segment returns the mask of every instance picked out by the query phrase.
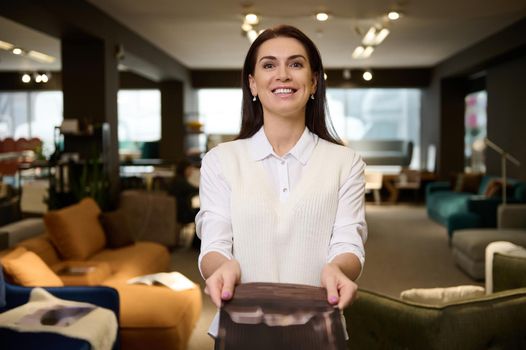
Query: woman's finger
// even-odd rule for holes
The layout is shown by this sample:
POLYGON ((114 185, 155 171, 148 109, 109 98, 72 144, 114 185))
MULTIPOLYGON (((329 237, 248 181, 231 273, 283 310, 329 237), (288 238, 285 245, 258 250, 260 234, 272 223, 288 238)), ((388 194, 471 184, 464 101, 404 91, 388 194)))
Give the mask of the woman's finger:
POLYGON ((234 291, 236 281, 236 277, 232 274, 230 273, 226 273, 224 274, 223 275, 223 283, 221 293, 221 299, 224 300, 229 300, 232 298, 234 291))
POLYGON ((336 279, 332 276, 328 276, 323 283, 326 289, 327 293, 327 299, 330 304, 333 305, 337 304, 340 299, 337 287, 336 279))
POLYGON ((216 306, 218 308, 222 307, 221 306, 221 290, 222 284, 220 280, 214 276, 213 276, 206 280, 206 282, 207 286, 210 297, 212 301, 216 306))
POLYGON ((338 305, 338 307, 342 310, 346 307, 351 304, 354 299, 356 294, 357 286, 355 283, 350 280, 346 279, 348 280, 342 282, 340 285, 339 291, 340 299, 338 305))

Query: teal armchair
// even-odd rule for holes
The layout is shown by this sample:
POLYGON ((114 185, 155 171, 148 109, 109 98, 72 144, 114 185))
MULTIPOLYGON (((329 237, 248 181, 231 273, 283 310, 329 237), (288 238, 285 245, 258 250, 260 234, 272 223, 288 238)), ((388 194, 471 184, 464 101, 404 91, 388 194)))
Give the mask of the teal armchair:
MULTIPOLYGON (((497 226, 497 208, 502 202, 501 197, 485 197, 484 195, 490 182, 498 177, 485 175, 482 179, 477 193, 465 192, 458 192, 453 190, 449 182, 434 182, 429 184, 426 188, 426 208, 429 217, 438 223, 446 227, 450 240, 455 230, 470 228, 493 228, 497 226)), ((509 179, 508 182, 511 186, 511 192, 508 198, 508 203, 522 203, 526 202, 526 182, 521 181, 514 179, 509 179)))

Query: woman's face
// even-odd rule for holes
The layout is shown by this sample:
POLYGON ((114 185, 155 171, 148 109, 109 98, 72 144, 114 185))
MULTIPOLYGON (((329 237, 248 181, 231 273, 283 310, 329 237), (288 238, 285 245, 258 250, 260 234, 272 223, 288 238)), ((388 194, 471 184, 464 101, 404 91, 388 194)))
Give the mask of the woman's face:
POLYGON ((306 51, 302 44, 296 39, 285 37, 278 37, 266 41, 259 47, 253 75, 249 75, 249 82, 252 95, 257 95, 262 105, 265 118, 272 117, 305 118, 305 109, 310 95, 316 92, 316 77, 313 75, 306 51))

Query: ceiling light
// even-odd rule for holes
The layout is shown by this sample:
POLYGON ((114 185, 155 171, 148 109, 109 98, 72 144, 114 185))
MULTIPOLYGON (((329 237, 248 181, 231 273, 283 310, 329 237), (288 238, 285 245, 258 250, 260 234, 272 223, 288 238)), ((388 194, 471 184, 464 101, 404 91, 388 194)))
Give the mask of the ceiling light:
POLYGON ((25 73, 26 74, 23 74, 21 79, 23 83, 29 83, 31 80, 31 76, 29 74, 25 73))
POLYGON ((14 45, 10 43, 4 41, 0 41, 0 49, 7 50, 8 50, 8 51, 13 49, 14 47, 14 45))
POLYGON ((389 29, 385 28, 378 28, 374 26, 368 30, 362 41, 362 44, 368 46, 373 46, 381 44, 384 40, 389 34, 390 33, 389 29))
POLYGON ((365 81, 369 81, 372 80, 373 76, 371 71, 368 70, 363 73, 363 78, 365 81))
POLYGON ((367 46, 363 52, 362 57, 363 58, 369 58, 374 51, 374 47, 372 46, 367 46))
POLYGON ((251 24, 244 22, 241 27, 244 32, 247 32, 253 29, 253 26, 251 24))
POLYGON ((48 78, 47 73, 46 75, 45 73, 41 75, 41 80, 43 83, 47 83, 49 79, 49 76, 48 78))
POLYGON ((390 32, 389 29, 385 28, 382 28, 377 34, 374 43, 374 45, 378 45, 382 43, 387 36, 388 36, 390 32))
POLYGON ((259 18, 256 14, 252 13, 250 13, 245 15, 245 23, 252 25, 257 25, 259 22, 259 18))
POLYGON ((394 21, 399 19, 400 17, 400 13, 397 11, 390 11, 387 16, 389 20, 394 21))
POLYGON ((22 53, 22 49, 18 48, 13 48, 12 51, 13 54, 17 55, 21 55, 22 53))
POLYGON ((327 21, 329 17, 330 16, 326 13, 324 12, 320 12, 316 14, 316 19, 321 22, 327 21))
POLYGON ((363 38, 362 43, 367 46, 368 45, 372 45, 375 40, 376 36, 376 27, 372 26, 367 32, 363 38))
POLYGON ((35 73, 34 79, 36 83, 41 83, 42 81, 42 77, 39 73, 35 73))
POLYGON ((328 78, 328 76, 325 72, 324 74, 324 80, 327 80, 328 78))
POLYGON ((364 59, 369 58, 374 51, 374 47, 372 46, 365 46, 367 47, 362 46, 357 46, 353 52, 352 57, 352 58, 357 59, 364 59))
POLYGON ((52 63, 55 61, 55 57, 36 51, 32 50, 31 49, 28 53, 28 56, 36 60, 47 63, 52 63))
POLYGON ((342 75, 345 80, 349 80, 351 77, 351 73, 350 69, 345 69, 342 71, 342 75))
POLYGON ((358 59, 359 58, 362 56, 365 49, 363 46, 359 46, 357 47, 356 47, 352 54, 352 58, 358 59))
POLYGON ((255 41, 258 36, 258 34, 255 30, 251 30, 247 32, 247 36, 251 43, 255 41))

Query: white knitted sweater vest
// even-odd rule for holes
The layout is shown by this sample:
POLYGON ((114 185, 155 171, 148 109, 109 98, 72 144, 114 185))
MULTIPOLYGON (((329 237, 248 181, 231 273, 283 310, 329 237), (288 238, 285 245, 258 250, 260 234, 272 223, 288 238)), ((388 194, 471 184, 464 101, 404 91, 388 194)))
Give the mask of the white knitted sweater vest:
POLYGON ((233 235, 233 253, 241 267, 241 282, 270 282, 293 283, 320 286, 321 271, 327 260, 328 249, 337 209, 339 189, 349 174, 353 162, 354 152, 348 148, 320 139, 317 144, 299 182, 284 202, 280 202, 278 195, 271 186, 271 180, 262 165, 250 157, 248 140, 239 140, 218 145, 218 151, 224 176, 231 189, 231 216, 233 235))

